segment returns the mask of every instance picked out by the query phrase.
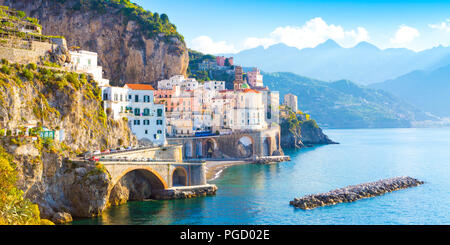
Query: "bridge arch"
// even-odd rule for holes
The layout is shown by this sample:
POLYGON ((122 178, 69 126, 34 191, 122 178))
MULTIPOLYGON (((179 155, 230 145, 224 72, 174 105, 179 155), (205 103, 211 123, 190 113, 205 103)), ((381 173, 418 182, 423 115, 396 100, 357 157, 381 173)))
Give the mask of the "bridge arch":
POLYGON ((181 167, 176 167, 172 172, 172 186, 188 186, 188 174, 185 168, 181 167))
POLYGON ((144 175, 150 183, 152 187, 152 188, 159 189, 167 189, 168 187, 167 183, 166 182, 157 171, 153 170, 151 167, 143 166, 135 166, 137 167, 132 167, 128 168, 124 171, 122 171, 119 175, 114 178, 113 178, 111 187, 112 186, 113 187, 125 176, 129 173, 133 172, 134 171, 138 171, 144 175))
POLYGON ((218 144, 215 138, 207 138, 202 141, 202 156, 209 158, 213 157, 218 148, 218 144))
POLYGON ((262 151, 262 155, 264 156, 268 156, 272 155, 272 140, 270 136, 266 136, 263 138, 263 142, 262 147, 263 147, 262 151))
POLYGON ((254 138, 249 135, 245 134, 245 135, 240 136, 237 143, 238 155, 239 153, 240 157, 251 157, 255 153, 254 148, 254 138))

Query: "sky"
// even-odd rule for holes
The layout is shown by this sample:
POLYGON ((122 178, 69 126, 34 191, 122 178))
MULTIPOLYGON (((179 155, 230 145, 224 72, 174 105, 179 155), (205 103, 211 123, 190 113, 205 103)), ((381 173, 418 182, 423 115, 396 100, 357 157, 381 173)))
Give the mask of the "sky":
POLYGON ((343 0, 339 1, 323 0, 225 0, 135 0, 134 2, 151 12, 166 13, 169 17, 170 21, 176 25, 178 30, 184 37, 188 47, 195 50, 210 54, 227 53, 234 53, 259 46, 266 48, 273 44, 282 43, 300 49, 317 46, 329 39, 333 39, 343 47, 353 47, 358 43, 364 41, 371 43, 382 49, 391 48, 406 48, 416 51, 420 51, 441 45, 450 46, 450 1, 436 1, 432 0, 424 1, 407 1, 367 0, 353 1, 343 0))

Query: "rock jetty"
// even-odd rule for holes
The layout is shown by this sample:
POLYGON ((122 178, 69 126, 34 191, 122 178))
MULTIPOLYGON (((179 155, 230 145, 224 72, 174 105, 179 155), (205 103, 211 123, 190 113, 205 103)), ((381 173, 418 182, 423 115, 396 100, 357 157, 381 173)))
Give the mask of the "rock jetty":
POLYGON ((347 202, 352 202, 360 199, 365 198, 383 195, 385 193, 416 186, 423 184, 424 182, 411 177, 396 177, 372 182, 349 186, 331 191, 326 193, 322 193, 304 196, 300 198, 295 198, 290 203, 292 206, 306 210, 313 209, 318 207, 347 202))

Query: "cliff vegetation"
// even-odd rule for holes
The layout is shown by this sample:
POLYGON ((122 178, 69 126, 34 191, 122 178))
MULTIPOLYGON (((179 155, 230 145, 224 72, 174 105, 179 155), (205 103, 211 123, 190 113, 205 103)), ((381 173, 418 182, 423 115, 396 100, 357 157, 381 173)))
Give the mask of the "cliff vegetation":
POLYGON ((294 112, 292 109, 286 106, 281 106, 280 115, 281 141, 281 147, 285 149, 294 148, 302 148, 306 146, 310 146, 320 144, 334 144, 334 142, 328 138, 328 136, 323 133, 321 128, 318 125, 315 120, 311 119, 309 115, 304 113, 301 111, 294 112))
POLYGON ((178 33, 174 24, 170 22, 167 15, 148 11, 137 5, 124 0, 0 0, 0 4, 22 11, 31 17, 39 19, 43 35, 56 35, 65 37, 69 46, 78 47, 82 49, 97 52, 99 56, 98 61, 104 71, 104 77, 110 80, 112 85, 122 85, 126 83, 147 83, 155 85, 157 81, 181 74, 186 75, 189 60, 187 48, 182 35, 178 33))
POLYGON ((12 64, 2 59, 0 70, 0 140, 1 149, 0 160, 1 165, 0 182, 2 203, 1 210, 1 222, 11 224, 34 224, 43 222, 38 218, 49 219, 57 223, 69 222, 73 217, 88 217, 99 215, 107 205, 107 197, 110 177, 102 164, 70 161, 83 151, 98 150, 137 145, 137 141, 124 120, 115 120, 108 118, 103 109, 100 90, 94 80, 84 74, 68 72, 58 68, 41 66, 34 64, 12 64), (55 137, 45 137, 40 134, 45 131, 55 133, 55 137))

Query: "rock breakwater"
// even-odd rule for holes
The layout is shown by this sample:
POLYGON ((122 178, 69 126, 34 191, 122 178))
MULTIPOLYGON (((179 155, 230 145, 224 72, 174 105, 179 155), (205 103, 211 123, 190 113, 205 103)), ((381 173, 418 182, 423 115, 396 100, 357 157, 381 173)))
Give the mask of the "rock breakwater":
POLYGON ((416 186, 423 184, 424 182, 411 177, 396 177, 372 182, 349 186, 331 191, 326 193, 322 193, 304 196, 300 198, 295 198, 290 203, 292 206, 306 210, 324 206, 347 202, 352 202, 360 199, 382 195, 389 192, 416 186))

